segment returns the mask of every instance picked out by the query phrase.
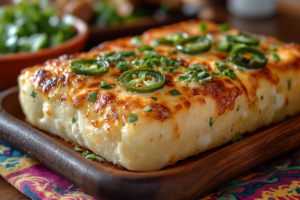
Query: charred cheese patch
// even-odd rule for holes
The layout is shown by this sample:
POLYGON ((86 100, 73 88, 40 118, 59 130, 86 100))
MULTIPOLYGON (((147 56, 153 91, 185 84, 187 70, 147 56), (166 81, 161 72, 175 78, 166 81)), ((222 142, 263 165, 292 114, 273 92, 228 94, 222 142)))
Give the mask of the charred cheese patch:
MULTIPOLYGON (((230 65, 237 77, 234 81, 227 76, 217 77, 212 77, 211 81, 205 82, 201 85, 195 81, 187 85, 185 81, 177 81, 178 76, 183 75, 182 68, 188 68, 189 65, 199 63, 209 72, 219 72, 215 64, 227 58, 227 53, 217 51, 214 43, 208 52, 192 55, 185 54, 178 52, 169 52, 175 48, 171 45, 159 45, 154 47, 154 51, 171 59, 176 60, 179 66, 178 71, 171 73, 165 73, 166 80, 165 85, 162 89, 149 93, 143 93, 129 92, 122 88, 114 79, 123 73, 114 64, 110 65, 109 72, 103 75, 92 77, 77 75, 71 72, 69 64, 72 60, 79 58, 95 58, 104 53, 112 51, 123 51, 134 50, 139 59, 143 57, 130 42, 131 36, 104 43, 87 53, 77 54, 50 60, 43 64, 23 70, 19 78, 20 100, 24 112, 28 120, 32 125, 89 149, 113 163, 135 171, 149 171, 158 170, 165 166, 173 164, 178 161, 228 142, 239 132, 244 133, 253 131, 258 128, 284 119, 286 115, 296 115, 300 110, 298 103, 300 96, 300 47, 296 44, 288 44, 280 43, 275 52, 281 57, 279 62, 273 61, 273 53, 267 50, 270 45, 279 41, 274 38, 262 36, 255 36, 266 41, 259 44, 259 49, 265 53, 268 57, 267 65, 261 69, 240 71, 235 65, 230 65), (113 89, 101 90, 99 86, 103 80, 114 87, 113 89), (87 101, 88 96, 92 91, 97 93, 95 102, 87 101), (128 121, 131 113, 138 116, 138 120, 133 123, 128 121), (174 96, 168 92, 175 89, 182 94, 174 96), (144 111, 145 106, 151 106, 152 112, 144 111), (37 92, 35 98, 30 95, 33 91, 37 92), (157 97, 156 102, 150 97, 157 97), (74 117, 76 122, 72 123, 74 117), (210 119, 214 120, 212 125, 210 119)), ((199 26, 199 21, 188 21, 147 31, 142 35, 143 45, 153 45, 156 38, 175 33, 186 33, 190 35, 202 35, 199 26)), ((239 31, 233 28, 227 31, 221 31, 220 26, 211 22, 207 22, 207 34, 219 41, 222 36, 230 34, 235 36, 239 31)), ((164 73, 158 66, 153 69, 159 70, 164 73)), ((129 62, 135 58, 128 58, 129 62)))

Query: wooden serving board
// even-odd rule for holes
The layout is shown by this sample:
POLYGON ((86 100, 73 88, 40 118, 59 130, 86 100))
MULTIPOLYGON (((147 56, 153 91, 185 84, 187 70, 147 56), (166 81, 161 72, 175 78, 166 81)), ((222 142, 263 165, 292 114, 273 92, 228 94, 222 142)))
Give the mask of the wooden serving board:
POLYGON ((122 169, 107 162, 92 161, 81 156, 81 153, 73 151, 74 146, 57 137, 39 130, 26 123, 25 118, 20 106, 18 98, 18 88, 15 87, 3 92, 0 96, 0 138, 40 162, 51 170, 84 190, 91 195, 105 199, 119 199, 142 200, 154 199, 156 200, 195 199, 203 196, 222 184, 246 172, 254 167, 300 146, 300 115, 294 118, 280 124, 269 126, 252 133, 246 135, 243 140, 235 144, 227 144, 217 148, 186 159, 156 172, 134 172, 122 169))

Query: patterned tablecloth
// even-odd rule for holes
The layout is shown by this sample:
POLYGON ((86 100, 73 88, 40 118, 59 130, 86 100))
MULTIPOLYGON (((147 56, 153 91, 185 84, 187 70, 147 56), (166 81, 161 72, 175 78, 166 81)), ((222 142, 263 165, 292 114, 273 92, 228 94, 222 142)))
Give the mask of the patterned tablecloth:
MULTIPOLYGON (((232 180, 218 188, 214 192, 203 199, 204 200, 227 199, 233 200, 239 199, 248 199, 285 200, 300 199, 300 150, 297 150, 258 168, 244 175, 232 180)), ((32 159, 18 150, 12 147, 0 140, 0 175, 3 177, 16 188, 29 197, 35 200, 48 200, 67 199, 86 200, 95 199, 80 189, 49 170, 38 162, 32 159)))

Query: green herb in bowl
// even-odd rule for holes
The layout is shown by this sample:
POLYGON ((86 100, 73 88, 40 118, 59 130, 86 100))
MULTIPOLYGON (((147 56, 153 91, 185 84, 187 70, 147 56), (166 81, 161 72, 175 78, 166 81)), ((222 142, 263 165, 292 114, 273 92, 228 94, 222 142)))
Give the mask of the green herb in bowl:
POLYGON ((75 36, 76 32, 72 25, 62 20, 58 16, 58 12, 55 10, 48 4, 41 0, 40 3, 33 3, 23 0, 22 0, 14 5, 8 5, 0 8, 0 54, 14 53, 16 52, 37 51, 43 48, 54 46, 56 46, 69 39, 75 36))

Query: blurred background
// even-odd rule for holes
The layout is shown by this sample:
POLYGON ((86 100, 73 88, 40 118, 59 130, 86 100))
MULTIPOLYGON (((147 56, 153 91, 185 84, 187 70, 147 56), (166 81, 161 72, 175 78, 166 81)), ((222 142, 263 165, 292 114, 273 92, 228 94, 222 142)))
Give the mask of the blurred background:
POLYGON ((7 66, 16 66, 12 61, 16 61, 23 55, 23 60, 30 57, 31 62, 22 61, 22 66, 11 68, 12 83, 2 84, 0 75, 0 88, 5 88, 17 83, 15 80, 21 69, 44 61, 62 54, 70 54, 76 51, 87 51, 105 41, 116 39, 120 37, 138 35, 150 28, 166 25, 189 19, 197 19, 210 20, 220 23, 228 23, 234 27, 257 34, 264 34, 276 37, 285 42, 293 42, 300 43, 300 0, 142 0, 113 0, 109 1, 101 0, 0 0, 0 70, 8 70, 7 66), (66 15, 71 15, 77 17, 79 21, 66 15), (48 49, 56 49, 54 54, 48 49), (31 57, 34 53, 37 57, 31 57))

